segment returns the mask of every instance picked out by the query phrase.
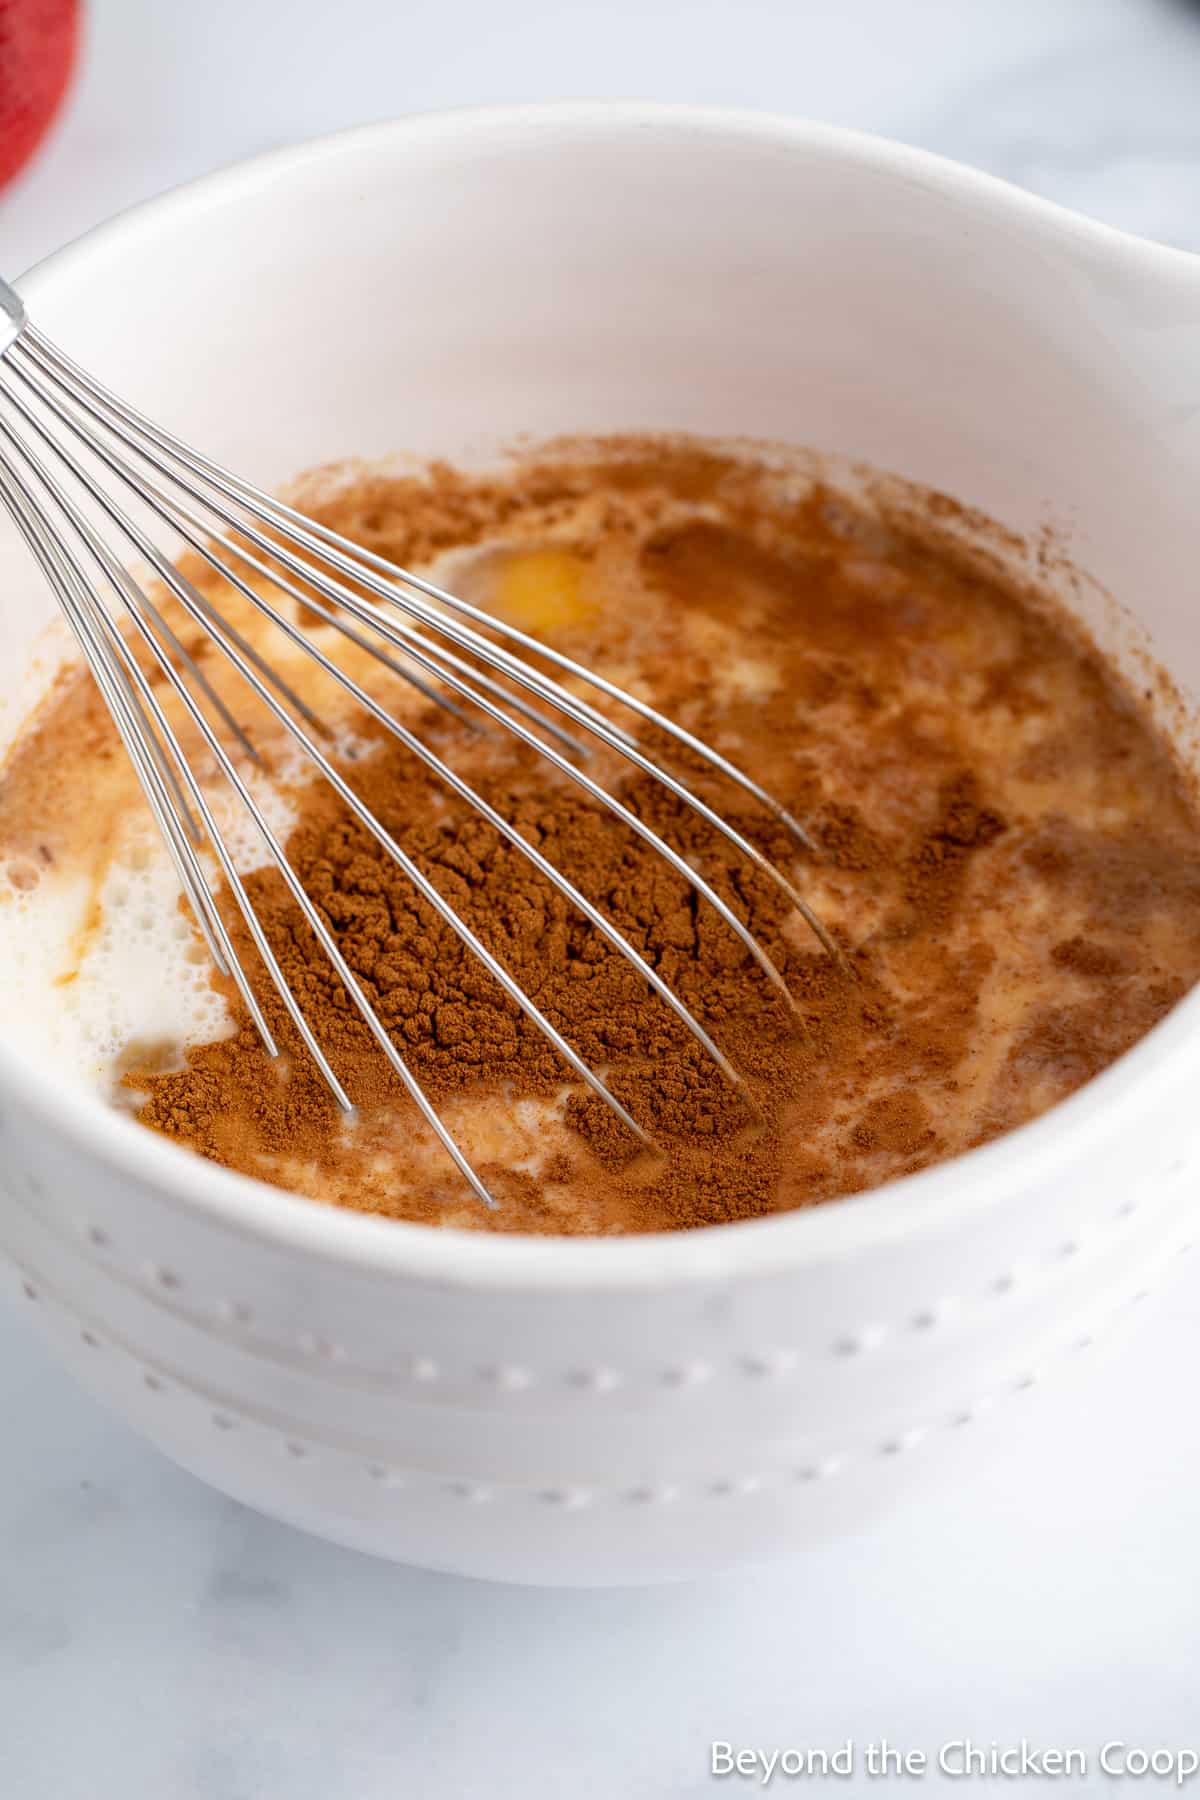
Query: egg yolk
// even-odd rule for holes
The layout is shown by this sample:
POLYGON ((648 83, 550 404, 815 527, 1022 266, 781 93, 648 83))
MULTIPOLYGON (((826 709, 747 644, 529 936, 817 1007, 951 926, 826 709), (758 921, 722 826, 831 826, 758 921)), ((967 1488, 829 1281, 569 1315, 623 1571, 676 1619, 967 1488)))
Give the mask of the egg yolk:
POLYGON ((587 565, 581 557, 563 549, 545 548, 509 556, 500 570, 493 589, 492 604, 496 612, 519 628, 538 633, 587 624, 597 612, 596 601, 585 592, 584 579, 587 565))

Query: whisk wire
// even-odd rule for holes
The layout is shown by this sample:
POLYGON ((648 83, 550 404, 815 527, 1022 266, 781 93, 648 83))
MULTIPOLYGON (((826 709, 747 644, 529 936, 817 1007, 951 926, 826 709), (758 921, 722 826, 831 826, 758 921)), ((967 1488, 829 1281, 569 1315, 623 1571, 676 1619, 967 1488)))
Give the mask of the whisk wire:
POLYGON ((219 907, 202 857, 209 848, 279 999, 340 1108, 354 1110, 280 965, 195 771, 110 603, 116 604, 263 842, 268 857, 369 1033, 471 1190, 489 1208, 495 1200, 423 1090, 214 725, 216 720, 242 755, 265 768, 253 736, 187 644, 70 493, 97 509, 122 549, 139 556, 193 624, 428 905, 575 1074, 645 1144, 644 1129, 366 804, 315 738, 330 736, 319 714, 214 600, 181 572, 90 467, 94 462, 137 504, 198 554, 214 573, 530 863, 648 984, 730 1082, 743 1085, 727 1057, 657 968, 513 822, 335 661, 299 620, 317 621, 476 731, 496 727, 524 744, 652 849, 732 930, 778 992, 791 1001, 782 972, 728 902, 686 858, 580 763, 597 743, 662 788, 780 888, 830 954, 841 952, 792 881, 710 804, 654 759, 630 732, 541 666, 627 710, 759 802, 802 846, 814 847, 803 827, 758 783, 682 726, 590 669, 418 574, 396 567, 203 456, 102 386, 25 320, 19 298, 0 281, 0 398, 17 422, 0 413, 0 501, 41 567, 98 684, 214 963, 234 983, 269 1055, 280 1053, 219 907), (290 619, 250 577, 294 602, 300 611, 290 619), (29 446, 28 433, 47 449, 64 480, 29 446))

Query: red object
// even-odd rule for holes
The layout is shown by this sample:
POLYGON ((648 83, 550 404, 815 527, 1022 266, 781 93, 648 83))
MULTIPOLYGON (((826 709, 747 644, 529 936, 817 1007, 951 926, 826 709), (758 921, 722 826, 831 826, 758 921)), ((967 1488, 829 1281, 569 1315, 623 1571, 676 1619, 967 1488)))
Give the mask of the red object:
POLYGON ((61 104, 73 72, 79 40, 80 0, 0 0, 0 187, 7 183, 26 163, 45 134, 61 104))

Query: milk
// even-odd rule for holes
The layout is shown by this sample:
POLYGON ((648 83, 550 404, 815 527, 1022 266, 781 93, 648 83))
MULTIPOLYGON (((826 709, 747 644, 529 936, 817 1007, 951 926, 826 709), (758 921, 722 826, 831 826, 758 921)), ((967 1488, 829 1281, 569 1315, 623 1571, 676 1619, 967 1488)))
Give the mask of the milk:
POLYGON ((225 999, 211 986, 209 954, 189 912, 181 910, 175 868, 148 821, 133 825, 96 889, 89 878, 55 868, 35 872, 23 862, 0 874, 0 959, 5 971, 5 1002, 11 1016, 20 1018, 23 1047, 59 1079, 111 1099, 121 1056, 133 1045, 171 1046, 180 1049, 229 1034, 233 1025, 225 999))

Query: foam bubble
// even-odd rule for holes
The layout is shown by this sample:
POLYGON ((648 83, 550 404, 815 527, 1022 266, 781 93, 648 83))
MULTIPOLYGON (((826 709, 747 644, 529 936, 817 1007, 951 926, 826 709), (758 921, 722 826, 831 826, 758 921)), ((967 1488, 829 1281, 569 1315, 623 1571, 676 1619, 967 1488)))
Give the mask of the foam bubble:
POLYGON ((55 870, 42 871, 32 889, 7 884, 0 912, 0 951, 6 971, 6 1005, 22 1022, 22 1041, 29 1054, 62 1078, 109 1097, 120 1060, 134 1044, 178 1051, 229 1034, 233 1024, 226 1002, 209 984, 209 958, 190 915, 180 915, 178 879, 166 850, 147 833, 121 848, 94 898, 89 880, 55 870))
MULTIPOLYGON (((236 869, 243 876, 272 862, 272 854, 250 811, 231 788, 223 787, 220 791, 207 796, 218 829, 236 869)), ((277 765, 275 781, 258 771, 242 775, 245 784, 268 827, 281 845, 285 843, 298 817, 297 808, 275 782, 280 781, 290 786, 301 785, 313 766, 299 759, 294 770, 289 760, 287 767, 277 765)))

